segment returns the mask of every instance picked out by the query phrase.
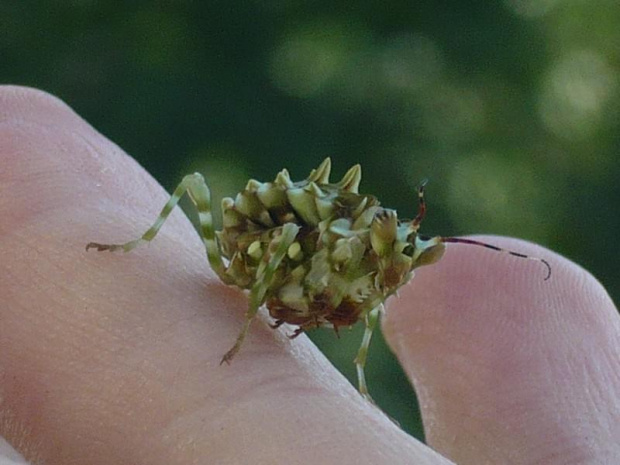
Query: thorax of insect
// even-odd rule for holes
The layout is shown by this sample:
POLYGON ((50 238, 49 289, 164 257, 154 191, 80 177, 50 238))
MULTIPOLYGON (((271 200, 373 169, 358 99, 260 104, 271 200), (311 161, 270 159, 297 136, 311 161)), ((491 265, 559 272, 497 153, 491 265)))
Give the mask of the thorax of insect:
MULTIPOLYGON (((234 345, 222 358, 222 362, 230 362, 241 347, 259 307, 265 303, 276 328, 287 322, 297 328, 289 337, 295 337, 307 330, 323 326, 337 330, 363 320, 366 327, 362 343, 355 360, 360 392, 368 397, 364 371, 369 343, 385 300, 411 279, 415 268, 436 262, 444 255, 445 243, 455 242, 481 246, 522 258, 530 257, 471 239, 420 235, 418 231, 426 212, 423 182, 418 190, 418 214, 412 221, 399 220, 396 211, 382 207, 375 196, 359 193, 361 167, 355 164, 336 184, 329 181, 331 162, 329 157, 303 181, 293 183, 286 168, 278 174, 273 182, 250 180, 244 190, 235 197, 222 199, 223 229, 215 233, 211 212, 211 193, 202 176, 197 173, 186 176, 176 189, 153 225, 139 238, 124 244, 88 243, 87 249, 130 251, 138 245, 153 239, 183 194, 188 193, 199 213, 199 229, 211 266, 224 283, 249 290, 249 306, 244 323, 234 345)), ((540 260, 550 269, 546 261, 540 260)))

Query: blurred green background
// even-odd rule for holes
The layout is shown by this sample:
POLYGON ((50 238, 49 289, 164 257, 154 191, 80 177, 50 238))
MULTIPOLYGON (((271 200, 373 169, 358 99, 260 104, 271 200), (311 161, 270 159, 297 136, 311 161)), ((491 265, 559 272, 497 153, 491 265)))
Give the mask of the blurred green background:
MULTIPOLYGON (((237 193, 250 177, 269 181, 284 166, 299 180, 328 155, 332 157, 336 177, 354 163, 361 163, 365 174, 361 187, 409 218, 416 214, 415 187, 422 178, 431 179, 426 192, 430 210, 423 231, 446 235, 488 233, 514 236, 537 242, 568 256, 597 276, 614 297, 620 295, 619 248, 614 238, 619 226, 620 127, 619 123, 620 3, 616 0, 582 1, 566 0, 444 1, 305 1, 295 0, 111 2, 93 0, 50 2, 0 0, 0 81, 38 87, 59 96, 98 129, 143 164, 169 191, 186 173, 198 170, 205 174, 217 198, 237 193)), ((369 384, 378 404, 418 438, 423 435, 411 388, 381 338, 374 340, 368 368, 369 384)), ((330 330, 315 331, 312 336, 345 375, 354 378, 353 358, 361 336, 359 328, 337 340, 330 330)))

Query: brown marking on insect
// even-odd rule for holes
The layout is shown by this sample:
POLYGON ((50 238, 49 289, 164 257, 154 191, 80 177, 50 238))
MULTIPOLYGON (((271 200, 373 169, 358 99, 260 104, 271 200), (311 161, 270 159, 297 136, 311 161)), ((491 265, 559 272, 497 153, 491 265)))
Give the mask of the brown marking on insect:
POLYGON ((309 304, 307 310, 303 311, 292 308, 276 298, 269 299, 266 303, 270 315, 276 322, 272 327, 276 328, 285 323, 292 325, 298 326, 304 331, 320 327, 326 324, 332 325, 336 330, 340 327, 348 327, 353 325, 359 321, 360 306, 358 302, 355 302, 349 299, 344 299, 335 307, 331 304, 329 296, 324 295, 317 295, 309 304))

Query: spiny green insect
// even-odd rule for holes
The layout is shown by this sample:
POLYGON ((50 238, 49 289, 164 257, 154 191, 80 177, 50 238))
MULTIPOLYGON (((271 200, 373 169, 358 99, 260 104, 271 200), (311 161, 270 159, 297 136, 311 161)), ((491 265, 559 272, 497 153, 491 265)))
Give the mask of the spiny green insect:
POLYGON ((303 181, 293 183, 286 168, 278 174, 273 182, 262 183, 252 179, 237 197, 222 199, 223 229, 217 233, 213 227, 210 191, 201 174, 195 173, 184 177, 152 226, 139 238, 124 244, 88 243, 87 249, 129 252, 137 246, 154 238, 182 196, 187 192, 198 211, 201 235, 211 267, 223 282, 249 291, 249 304, 243 325, 234 344, 222 358, 221 363, 229 363, 241 348, 259 308, 265 304, 273 321, 274 330, 285 323, 298 327, 289 337, 294 338, 308 330, 324 326, 338 331, 340 327, 349 327, 361 320, 366 325, 363 339, 355 359, 360 393, 369 398, 364 372, 371 337, 386 299, 411 279, 416 268, 437 262, 444 255, 445 243, 460 243, 480 246, 522 258, 541 261, 547 268, 547 280, 552 270, 546 261, 470 239, 422 235, 417 233, 426 213, 423 181, 418 190, 418 215, 411 221, 399 220, 395 210, 382 207, 376 197, 358 192, 361 176, 360 165, 352 166, 338 183, 329 183, 331 162, 328 158, 303 181))

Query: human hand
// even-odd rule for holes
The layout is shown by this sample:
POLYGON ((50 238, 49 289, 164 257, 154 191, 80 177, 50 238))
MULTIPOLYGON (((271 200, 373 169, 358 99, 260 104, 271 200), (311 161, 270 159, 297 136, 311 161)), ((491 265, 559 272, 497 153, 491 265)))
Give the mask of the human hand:
MULTIPOLYGON (((243 464, 446 464, 450 461, 401 431, 376 408, 365 401, 304 336, 292 341, 258 321, 240 355, 228 366, 219 367, 220 356, 236 335, 247 304, 242 293, 219 282, 208 267, 201 241, 181 212, 174 212, 152 245, 125 255, 85 252, 83 245, 92 240, 123 241, 133 237, 152 222, 168 196, 146 172, 58 100, 31 89, 4 87, 0 91, 0 296, 0 433, 33 463, 144 464, 174 463, 243 464)), ((546 282, 535 264, 471 247, 453 245, 439 264, 419 270, 413 281, 389 302, 383 331, 416 387, 421 403, 429 445, 460 464, 522 464, 615 463, 620 456, 620 317, 601 285, 579 267, 536 246, 511 239, 485 238, 495 244, 550 259, 554 275, 546 282)))

